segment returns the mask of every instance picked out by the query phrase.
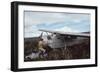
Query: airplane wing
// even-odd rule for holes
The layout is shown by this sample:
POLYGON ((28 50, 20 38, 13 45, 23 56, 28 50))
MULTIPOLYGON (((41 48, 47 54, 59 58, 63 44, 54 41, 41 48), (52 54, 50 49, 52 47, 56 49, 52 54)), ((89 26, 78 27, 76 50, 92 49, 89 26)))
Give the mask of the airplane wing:
POLYGON ((65 32, 57 31, 49 30, 39 29, 39 31, 47 32, 55 34, 58 34, 70 36, 83 37, 90 37, 90 33, 83 33, 85 32, 81 33, 69 32, 65 32))

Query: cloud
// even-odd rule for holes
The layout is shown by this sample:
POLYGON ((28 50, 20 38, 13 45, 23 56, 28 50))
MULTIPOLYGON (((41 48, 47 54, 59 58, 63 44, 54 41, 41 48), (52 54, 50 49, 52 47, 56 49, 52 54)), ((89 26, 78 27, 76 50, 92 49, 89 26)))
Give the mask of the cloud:
POLYGON ((54 30, 58 31, 67 32, 80 32, 76 30, 66 26, 64 27, 62 27, 54 30))
POLYGON ((37 31, 30 33, 25 33, 25 37, 24 35, 25 38, 30 37, 36 37, 40 36, 41 32, 37 31))
POLYGON ((65 16, 61 16, 61 14, 59 13, 51 13, 45 12, 47 13, 43 12, 25 12, 25 26, 30 25, 35 25, 43 23, 49 24, 47 23, 52 23, 60 21, 63 21, 65 18, 65 16))

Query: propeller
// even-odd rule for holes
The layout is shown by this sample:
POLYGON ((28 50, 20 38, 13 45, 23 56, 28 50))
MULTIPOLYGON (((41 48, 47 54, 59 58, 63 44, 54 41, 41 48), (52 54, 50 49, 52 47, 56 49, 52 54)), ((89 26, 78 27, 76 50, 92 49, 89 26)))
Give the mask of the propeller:
POLYGON ((48 35, 47 38, 49 40, 51 40, 52 39, 50 35, 48 35))

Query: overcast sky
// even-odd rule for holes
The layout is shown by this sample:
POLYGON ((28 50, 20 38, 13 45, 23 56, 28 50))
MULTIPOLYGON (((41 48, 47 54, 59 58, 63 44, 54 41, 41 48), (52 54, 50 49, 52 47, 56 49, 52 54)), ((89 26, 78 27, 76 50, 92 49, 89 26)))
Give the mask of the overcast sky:
POLYGON ((25 16, 24 21, 24 32, 25 36, 23 37, 34 37, 39 36, 41 32, 37 30, 39 29, 43 29, 54 30, 58 31, 71 32, 86 32, 90 31, 90 14, 82 14, 76 13, 78 14, 74 13, 62 13, 46 12, 36 12, 28 11, 24 11, 24 18, 25 16))

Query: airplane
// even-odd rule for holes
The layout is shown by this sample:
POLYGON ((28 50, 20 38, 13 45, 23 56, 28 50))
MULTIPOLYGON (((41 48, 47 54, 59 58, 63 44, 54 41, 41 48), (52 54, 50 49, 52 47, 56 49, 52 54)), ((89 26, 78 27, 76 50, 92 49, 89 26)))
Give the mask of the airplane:
MULTIPOLYGON (((77 44, 79 44, 83 42, 84 42, 84 40, 90 39, 90 33, 88 32, 75 33, 73 32, 65 32, 57 31, 42 29, 40 29, 38 30, 42 32, 40 36, 39 37, 43 39, 49 47, 51 47, 55 52, 55 49, 61 48, 62 49, 63 47, 64 51, 63 49, 63 55, 66 49, 68 51, 71 51, 67 49, 69 48, 66 47, 71 46, 77 44), (48 36, 43 36, 43 32, 46 32, 47 34, 47 35, 48 36), (48 33, 52 33, 50 34, 49 35, 48 33)), ((26 56, 25 59, 29 59, 27 58, 32 59, 39 58, 39 56, 40 52, 34 53, 33 51, 32 53, 26 56)), ((47 56, 45 53, 44 56, 47 56)))
POLYGON ((52 48, 65 48, 65 50, 67 46, 70 46, 84 42, 84 40, 86 40, 90 38, 90 33, 88 32, 82 32, 80 33, 76 32, 78 33, 70 32, 66 32, 56 31, 43 29, 39 29, 39 31, 42 31, 41 35, 39 36, 42 37, 45 42, 52 48), (44 38, 43 36, 43 32, 46 32, 47 34, 47 38, 44 38), (48 35, 48 33, 52 33, 52 35, 48 35))

